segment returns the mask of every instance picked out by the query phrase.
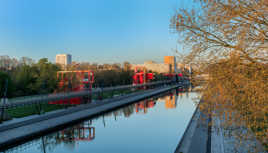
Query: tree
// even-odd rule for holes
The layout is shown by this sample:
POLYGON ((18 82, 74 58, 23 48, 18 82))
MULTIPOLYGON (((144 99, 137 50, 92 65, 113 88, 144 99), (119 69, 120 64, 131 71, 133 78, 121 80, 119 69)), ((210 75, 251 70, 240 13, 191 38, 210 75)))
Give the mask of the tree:
POLYGON ((30 65, 34 64, 34 60, 28 57, 23 57, 20 59, 20 63, 26 65, 30 65))
POLYGON ((13 96, 12 95, 14 90, 13 82, 12 82, 10 77, 7 73, 1 72, 0 73, 0 98, 2 98, 3 97, 5 92, 7 92, 7 94, 5 95, 9 98, 13 96), (7 88, 7 91, 6 90, 7 88))
MULTIPOLYGON (((191 51, 184 56, 184 63, 191 63, 198 67, 196 74, 208 74, 208 78, 207 82, 204 86, 203 95, 205 102, 203 108, 211 108, 218 111, 221 117, 225 111, 234 114, 230 120, 229 124, 242 124, 246 123, 247 127, 254 131, 258 139, 265 144, 267 149, 268 135, 267 131, 268 123, 268 107, 267 103, 268 97, 268 71, 267 67, 268 57, 268 0, 200 0, 200 10, 194 9, 190 11, 186 10, 178 10, 171 21, 171 28, 180 35, 180 40, 191 51)), ((215 115, 212 111, 208 111, 215 115)))
POLYGON ((14 96, 25 96, 34 94, 38 94, 36 90, 35 85, 37 77, 37 69, 34 68, 28 65, 23 65, 19 67, 18 67, 16 71, 12 73, 12 80, 14 81, 15 87, 16 88, 15 91, 14 96))
POLYGON ((126 61, 126 62, 123 63, 123 69, 126 71, 130 71, 131 69, 131 64, 130 63, 126 61))
POLYGON ((0 69, 3 70, 8 71, 13 69, 19 65, 19 62, 14 58, 12 59, 8 56, 0 56, 0 69))
POLYGON ((38 93, 51 93, 56 89, 58 84, 57 81, 57 71, 61 70, 60 69, 57 65, 50 63, 47 58, 41 58, 34 66, 35 69, 37 69, 36 78, 35 90, 38 91, 40 92, 38 93))
POLYGON ((172 19, 171 27, 178 32, 185 44, 191 46, 191 52, 187 58, 194 59, 200 57, 200 55, 210 60, 213 58, 224 57, 234 51, 238 52, 241 57, 242 58, 251 62, 263 61, 267 62, 268 58, 267 59, 268 54, 267 49, 268 36, 267 32, 268 28, 268 20, 267 11, 268 5, 266 0, 247 0, 243 1, 239 0, 207 0, 202 1, 202 11, 198 14, 195 9, 190 12, 186 10, 181 10, 176 13, 172 19))

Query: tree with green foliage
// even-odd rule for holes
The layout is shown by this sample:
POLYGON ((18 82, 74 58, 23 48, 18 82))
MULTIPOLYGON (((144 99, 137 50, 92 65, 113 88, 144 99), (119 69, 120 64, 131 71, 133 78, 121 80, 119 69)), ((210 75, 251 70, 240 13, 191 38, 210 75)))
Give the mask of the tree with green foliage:
POLYGON ((52 93, 57 87, 57 71, 61 70, 60 69, 57 65, 50 63, 47 58, 43 58, 39 60, 38 63, 34 64, 33 67, 36 71, 35 77, 36 75, 35 90, 39 93, 52 93))
POLYGON ((57 88, 57 71, 61 70, 60 69, 57 65, 51 63, 45 58, 38 60, 38 63, 32 64, 33 65, 24 64, 18 67, 11 73, 11 77, 14 83, 15 87, 15 91, 14 96, 25 96, 38 94, 51 93, 57 88))
POLYGON ((35 91, 36 73, 36 69, 32 69, 34 68, 28 65, 23 65, 19 67, 18 67, 16 71, 12 73, 12 80, 14 81, 15 87, 15 91, 14 96, 26 96, 34 94, 38 94, 35 91))
POLYGON ((4 97, 4 93, 7 92, 6 96, 8 97, 12 97, 13 91, 14 91, 14 87, 10 77, 7 73, 3 72, 0 72, 0 98, 4 97))
POLYGON ((132 82, 133 71, 115 70, 102 70, 104 71, 99 71, 95 72, 95 85, 98 86, 104 87, 107 86, 114 86, 118 85, 131 84, 132 82))

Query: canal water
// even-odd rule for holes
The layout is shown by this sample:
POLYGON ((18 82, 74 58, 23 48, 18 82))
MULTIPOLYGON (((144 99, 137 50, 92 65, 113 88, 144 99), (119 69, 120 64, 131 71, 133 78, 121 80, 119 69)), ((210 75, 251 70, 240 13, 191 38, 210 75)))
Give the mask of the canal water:
POLYGON ((132 104, 123 107, 113 111, 103 114, 91 119, 50 134, 43 136, 7 150, 4 152, 33 153, 112 153, 173 153, 175 150, 195 110, 198 99, 198 94, 193 92, 175 92, 175 91, 166 94, 160 97, 156 97, 148 99, 132 104))

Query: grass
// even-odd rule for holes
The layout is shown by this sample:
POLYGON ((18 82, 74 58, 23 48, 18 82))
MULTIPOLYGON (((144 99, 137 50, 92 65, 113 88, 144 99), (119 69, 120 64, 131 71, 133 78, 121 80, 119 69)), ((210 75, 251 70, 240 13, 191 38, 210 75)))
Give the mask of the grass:
MULTIPOLYGON (((116 95, 120 95, 129 94, 137 91, 133 91, 130 89, 126 89, 128 90, 121 90, 115 91, 103 92, 101 95, 103 100, 104 99, 111 98, 116 95)), ((98 94, 94 94, 92 97, 92 99, 96 99, 97 101, 98 97, 98 94)))
MULTIPOLYGON (((26 117, 32 115, 40 114, 40 111, 41 113, 42 114, 48 112, 54 111, 56 110, 63 109, 70 106, 71 105, 65 105, 47 104, 42 104, 38 105, 34 104, 32 105, 26 106, 14 108, 8 109, 6 110, 8 114, 11 118, 19 118, 26 117), (40 110, 41 107, 41 111, 40 110)), ((120 95, 129 94, 137 91, 135 90, 128 89, 126 90, 122 90, 105 92, 101 94, 103 100, 104 99, 111 98, 115 95, 120 95)), ((98 94, 94 94, 93 96, 92 94, 92 99, 98 99, 98 94)))
POLYGON ((61 105, 47 104, 44 104, 40 105, 33 105, 20 107, 9 109, 7 111, 8 115, 13 118, 20 118, 32 115, 39 114, 40 107, 41 105, 41 113, 44 113, 65 108, 66 106, 61 105))

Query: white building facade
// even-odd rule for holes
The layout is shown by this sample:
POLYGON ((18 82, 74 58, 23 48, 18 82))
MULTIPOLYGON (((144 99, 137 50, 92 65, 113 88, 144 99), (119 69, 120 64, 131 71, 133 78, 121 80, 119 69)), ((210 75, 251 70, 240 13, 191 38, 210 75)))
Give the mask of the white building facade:
POLYGON ((65 66, 70 65, 72 62, 72 56, 69 54, 57 54, 56 57, 56 64, 61 64, 59 65, 65 66))

